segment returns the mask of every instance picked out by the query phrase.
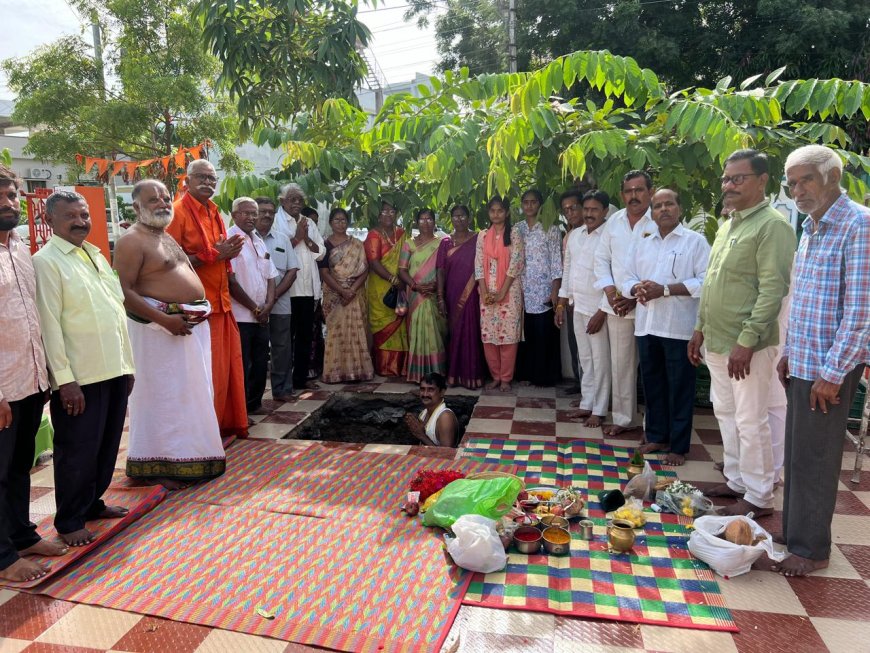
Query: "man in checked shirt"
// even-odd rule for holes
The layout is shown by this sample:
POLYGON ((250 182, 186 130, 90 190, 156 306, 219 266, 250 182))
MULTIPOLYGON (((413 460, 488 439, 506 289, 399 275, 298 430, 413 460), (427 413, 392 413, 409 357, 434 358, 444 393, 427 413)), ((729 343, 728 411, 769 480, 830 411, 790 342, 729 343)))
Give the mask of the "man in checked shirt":
POLYGON ((806 217, 794 267, 792 304, 790 309, 786 348, 776 370, 788 394, 785 455, 785 484, 782 537, 792 555, 777 566, 785 576, 801 576, 828 566, 831 546, 831 524, 835 505, 849 408, 866 364, 870 361, 870 209, 850 200, 840 186, 843 164, 837 153, 823 146, 811 145, 792 151, 785 163, 787 190, 806 217))
POLYGON ((33 554, 53 556, 65 554, 67 547, 57 542, 42 540, 29 519, 30 491, 30 471, 34 458, 35 438, 41 419, 49 385, 35 299, 36 280, 27 245, 21 241, 15 230, 20 218, 19 182, 10 168, 0 165, 0 333, 4 334, 4 344, 0 352, 0 581, 30 581, 46 575, 48 566, 24 557, 33 554))

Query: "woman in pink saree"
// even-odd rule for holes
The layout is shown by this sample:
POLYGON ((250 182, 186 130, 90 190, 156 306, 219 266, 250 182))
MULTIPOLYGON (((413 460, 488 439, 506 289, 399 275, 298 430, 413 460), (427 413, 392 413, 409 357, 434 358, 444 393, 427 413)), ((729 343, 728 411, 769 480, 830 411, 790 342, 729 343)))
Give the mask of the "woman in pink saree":
POLYGON ((476 389, 483 386, 485 370, 480 327, 480 305, 479 290, 474 275, 475 254, 478 234, 470 230, 470 215, 468 207, 460 205, 451 209, 451 218, 455 233, 441 241, 437 259, 439 310, 448 318, 447 381, 450 386, 460 385, 470 389, 476 389))

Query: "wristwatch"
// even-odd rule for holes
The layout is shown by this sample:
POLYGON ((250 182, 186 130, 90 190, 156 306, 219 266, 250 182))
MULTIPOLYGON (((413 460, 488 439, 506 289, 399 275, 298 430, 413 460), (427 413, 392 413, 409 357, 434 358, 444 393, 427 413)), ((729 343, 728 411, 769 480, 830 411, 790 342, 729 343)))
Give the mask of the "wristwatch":
POLYGON ((669 285, 665 284, 663 287, 663 296, 665 297, 669 297, 671 293, 670 294, 670 290, 669 285))

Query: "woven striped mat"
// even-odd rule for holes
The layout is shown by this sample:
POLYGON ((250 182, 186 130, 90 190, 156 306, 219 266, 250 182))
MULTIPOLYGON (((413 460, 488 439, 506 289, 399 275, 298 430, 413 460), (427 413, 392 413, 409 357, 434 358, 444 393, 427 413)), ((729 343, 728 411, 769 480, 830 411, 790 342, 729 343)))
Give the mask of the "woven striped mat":
MULTIPOLYGON (((645 510, 646 524, 637 534, 636 544, 628 554, 610 553, 606 539, 606 519, 597 502, 597 491, 624 487, 630 453, 628 449, 591 441, 574 441, 567 443, 480 438, 470 440, 462 453, 471 461, 512 464, 529 485, 569 485, 587 490, 587 513, 594 523, 594 539, 588 542, 580 537, 578 523, 571 526, 570 556, 528 555, 511 552, 506 570, 490 574, 475 574, 463 603, 494 608, 527 610, 640 623, 710 630, 737 631, 737 626, 725 604, 718 583, 709 567, 692 556, 687 547, 691 519, 645 510)), ((676 477, 675 472, 662 470, 657 462, 649 461, 659 477, 676 477)))
POLYGON ((495 466, 469 461, 351 452, 314 445, 285 464, 273 465, 270 457, 283 457, 287 446, 264 443, 241 443, 236 464, 236 444, 228 450, 228 470, 259 461, 275 475, 240 473, 235 493, 218 485, 210 492, 178 492, 64 576, 38 590, 53 597, 347 651, 436 651, 449 630, 471 577, 451 564, 443 550, 441 534, 398 512, 409 482, 418 469, 451 467, 474 471, 492 470, 495 466))

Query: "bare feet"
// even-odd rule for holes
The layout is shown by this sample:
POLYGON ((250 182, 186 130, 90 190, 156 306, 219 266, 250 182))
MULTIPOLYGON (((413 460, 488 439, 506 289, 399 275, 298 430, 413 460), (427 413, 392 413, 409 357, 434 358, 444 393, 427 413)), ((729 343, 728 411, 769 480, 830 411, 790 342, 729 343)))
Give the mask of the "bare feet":
POLYGON ((34 561, 21 558, 4 569, 0 570, 0 580, 15 582, 27 582, 35 580, 46 575, 50 569, 50 565, 44 565, 34 561))
POLYGON ((614 437, 626 433, 633 432, 639 430, 640 426, 620 426, 613 424, 609 424, 602 427, 603 433, 606 436, 614 437))
POLYGON ((67 545, 74 547, 78 547, 85 546, 93 542, 96 536, 92 532, 85 528, 69 533, 59 533, 60 536, 67 545))
POLYGON ((499 390, 502 392, 511 392, 512 388, 511 383, 507 381, 502 381, 499 386, 499 390))
POLYGON ((590 415, 587 419, 584 420, 584 425, 590 428, 596 428, 601 426, 604 417, 594 415, 590 415))
POLYGON ((752 512, 755 518, 765 517, 773 514, 773 508, 760 508, 742 498, 732 505, 719 508, 718 514, 724 516, 747 515, 752 512))
POLYGON ((724 471, 724 462, 715 462, 713 466, 715 470, 720 471, 720 472, 724 471))
POLYGON ((296 396, 292 392, 287 394, 281 395, 273 396, 273 400, 278 401, 285 402, 296 401, 296 396))
POLYGON ((788 558, 777 564, 774 569, 783 575, 789 577, 796 577, 805 576, 815 571, 829 567, 829 560, 814 560, 791 554, 788 558))
POLYGON ((125 517, 130 512, 126 507, 118 506, 107 506, 96 516, 100 519, 117 519, 125 517))
POLYGON ((581 400, 582 399, 578 399, 570 402, 569 405, 570 407, 575 408, 579 407, 581 400))
POLYGON ((486 389, 493 390, 497 388, 499 386, 500 382, 497 380, 493 380, 493 381, 485 385, 486 389))
POLYGON ((158 478, 154 480, 166 489, 170 491, 175 491, 185 489, 190 485, 184 482, 169 478, 158 478))
POLYGON ((32 555, 51 556, 61 556, 66 554, 69 549, 64 543, 42 539, 33 545, 25 549, 19 551, 20 556, 32 555))
POLYGON ((741 498, 742 498, 742 494, 734 490, 727 485, 727 483, 725 483, 712 487, 704 493, 709 497, 741 498))
POLYGON ((642 442, 635 450, 636 453, 646 454, 658 452, 663 451, 668 451, 669 445, 665 443, 642 442))
POLYGON ((665 455, 661 460, 662 464, 670 466, 680 466, 684 464, 685 460, 685 456, 677 453, 670 452, 665 455))
POLYGON ((568 415, 569 419, 584 419, 590 417, 592 413, 588 410, 580 410, 573 412, 568 415))

